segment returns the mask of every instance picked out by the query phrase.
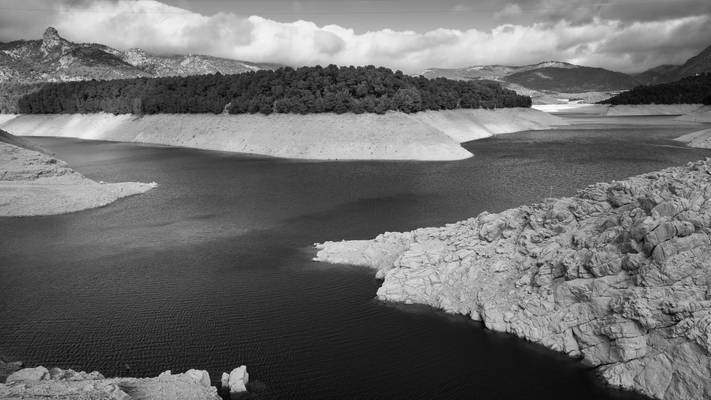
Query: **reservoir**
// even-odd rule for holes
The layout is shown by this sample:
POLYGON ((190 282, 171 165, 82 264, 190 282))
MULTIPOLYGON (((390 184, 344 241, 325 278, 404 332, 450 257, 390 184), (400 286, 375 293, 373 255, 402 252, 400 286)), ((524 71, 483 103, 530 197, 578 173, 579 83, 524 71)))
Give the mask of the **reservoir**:
POLYGON ((677 122, 668 117, 569 117, 576 125, 554 130, 514 133, 463 144, 475 157, 453 162, 308 162, 147 145, 48 138, 28 138, 92 179, 113 182, 131 181, 158 182, 159 188, 97 209, 59 216, 0 219, 0 355, 34 365, 101 371, 106 376, 154 376, 165 370, 206 369, 215 380, 223 372, 246 363, 251 378, 267 385, 258 398, 273 399, 636 399, 641 397, 606 389, 595 379, 594 372, 563 356, 510 336, 489 332, 476 322, 419 306, 389 305, 373 299, 379 284, 372 271, 363 268, 313 263, 312 243, 330 240, 371 238, 384 231, 401 231, 462 220, 486 210, 494 212, 551 197, 567 196, 589 184, 623 178, 711 156, 710 150, 690 149, 670 139, 703 128, 677 122))

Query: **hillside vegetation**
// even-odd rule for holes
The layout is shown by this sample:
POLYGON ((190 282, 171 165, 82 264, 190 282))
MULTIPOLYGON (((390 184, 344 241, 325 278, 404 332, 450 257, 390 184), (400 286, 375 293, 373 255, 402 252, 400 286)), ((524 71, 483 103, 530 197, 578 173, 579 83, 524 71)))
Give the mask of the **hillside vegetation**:
POLYGON ((647 86, 638 86, 629 91, 622 93, 604 101, 602 103, 615 105, 628 104, 711 104, 711 72, 689 77, 673 82, 647 86))
POLYGON ((530 107, 532 99, 502 88, 498 83, 486 81, 467 82, 450 80, 442 78, 431 80, 421 77, 413 77, 386 68, 366 67, 339 67, 332 65, 324 67, 281 68, 275 71, 263 70, 234 75, 217 74, 185 77, 143 78, 103 81, 83 81, 48 84, 21 97, 17 105, 20 113, 92 113, 96 112, 145 114, 168 113, 263 113, 298 113, 302 114, 328 112, 379 113, 394 110, 410 113, 421 111, 466 108, 483 108, 530 107))

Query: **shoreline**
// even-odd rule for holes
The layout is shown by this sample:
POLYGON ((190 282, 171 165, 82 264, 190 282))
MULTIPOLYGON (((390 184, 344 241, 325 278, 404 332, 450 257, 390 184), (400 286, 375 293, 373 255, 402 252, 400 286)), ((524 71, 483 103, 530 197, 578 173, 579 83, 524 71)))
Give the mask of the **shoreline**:
POLYGON ((635 391, 658 399, 675 400, 711 397, 711 387, 706 378, 711 375, 711 324, 711 304, 705 298, 711 271, 711 239, 708 233, 711 220, 696 217, 705 212, 701 205, 711 198, 711 158, 681 167, 674 167, 614 182, 591 185, 570 198, 547 199, 542 203, 510 209, 497 214, 482 213, 476 217, 439 227, 423 228, 408 232, 386 232, 370 240, 349 240, 314 244, 317 251, 313 261, 369 267, 382 282, 376 298, 388 302, 426 305, 481 322, 490 330, 512 334, 577 359, 594 368, 610 386, 635 391))
POLYGON ((679 116, 678 120, 689 120, 684 118, 688 115, 693 115, 705 107, 701 104, 658 104, 619 105, 577 103, 568 103, 566 104, 555 104, 535 105, 531 108, 551 113, 555 115, 578 114, 584 114, 594 116, 631 116, 679 116))
POLYGON ((87 178, 73 170, 64 162, 28 144, 24 140, 0 131, 0 217, 21 217, 65 214, 105 206, 123 198, 143 193, 157 186, 157 183, 144 183, 134 182, 112 183, 97 182, 87 178))
POLYGON ((283 114, 264 115, 194 114, 161 114, 138 116, 134 115, 84 114, 19 115, 0 124, 0 128, 20 136, 48 136, 155 144, 263 155, 284 158, 319 160, 400 160, 445 161, 461 160, 473 156, 460 143, 504 133, 547 128, 569 124, 561 118, 533 109, 512 108, 492 110, 457 110, 429 111, 412 114, 390 112, 383 115, 371 114, 309 114, 305 115, 283 114))

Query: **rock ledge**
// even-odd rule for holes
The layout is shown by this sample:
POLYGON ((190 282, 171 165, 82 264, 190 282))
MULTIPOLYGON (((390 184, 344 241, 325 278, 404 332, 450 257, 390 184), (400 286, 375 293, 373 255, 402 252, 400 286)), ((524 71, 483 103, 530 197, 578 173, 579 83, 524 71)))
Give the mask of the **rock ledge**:
POLYGON ((425 228, 403 233, 385 233, 371 240, 318 243, 316 260, 373 267, 383 282, 376 295, 380 300, 424 304, 482 321, 488 329, 507 332, 567 354, 597 368, 602 377, 613 386, 634 390, 657 399, 676 400, 711 398, 711 199, 711 158, 617 182, 594 184, 570 198, 548 199, 542 203, 510 209, 497 214, 483 213, 476 217, 438 228, 425 228))

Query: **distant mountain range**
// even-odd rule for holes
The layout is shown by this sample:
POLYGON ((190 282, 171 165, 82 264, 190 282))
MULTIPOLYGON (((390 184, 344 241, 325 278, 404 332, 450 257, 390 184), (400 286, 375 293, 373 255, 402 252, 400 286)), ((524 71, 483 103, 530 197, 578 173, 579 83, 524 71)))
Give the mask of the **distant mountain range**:
POLYGON ((21 40, 4 43, 0 42, 0 82, 25 83, 54 81, 99 80, 144 77, 179 76, 208 74, 218 72, 225 74, 231 74, 263 69, 275 69, 281 66, 277 64, 254 63, 202 55, 175 55, 171 56, 151 55, 141 49, 118 50, 101 44, 87 43, 73 43, 61 37, 55 29, 50 27, 45 31, 42 40, 21 40))
POLYGON ((463 68, 432 68, 424 71, 423 75, 429 78, 443 77, 453 79, 468 80, 483 79, 499 81, 511 89, 521 91, 521 87, 532 91, 566 93, 599 92, 611 92, 627 90, 640 85, 654 84, 675 81, 682 78, 706 72, 711 72, 711 45, 699 54, 680 66, 672 65, 662 65, 641 73, 631 75, 599 68, 587 67, 556 61, 547 61, 531 65, 517 66, 491 65, 475 66, 463 68))
MULTIPOLYGON (((118 50, 101 44, 87 43, 74 43, 62 38, 56 30, 50 27, 45 32, 41 40, 21 40, 5 43, 0 42, 0 83, 15 84, 58 81, 105 80, 126 78, 198 75, 214 73, 231 74, 257 70, 280 68, 279 64, 256 63, 202 55, 152 55, 141 49, 118 50)), ((682 65, 662 65, 641 73, 631 75, 599 68, 581 66, 559 61, 547 61, 535 64, 521 66, 487 65, 462 68, 431 68, 421 74, 429 78, 443 77, 458 80, 488 80, 497 81, 521 94, 530 96, 538 103, 565 101, 560 98, 579 99, 595 102, 640 85, 664 83, 705 72, 711 72, 711 45, 682 65)))
POLYGON ((672 65, 663 65, 633 76, 644 84, 655 84, 671 82, 687 77, 697 75, 702 73, 711 72, 711 45, 700 53, 686 61, 683 65, 678 66, 672 65))

